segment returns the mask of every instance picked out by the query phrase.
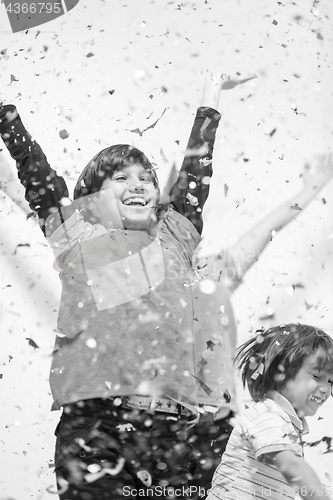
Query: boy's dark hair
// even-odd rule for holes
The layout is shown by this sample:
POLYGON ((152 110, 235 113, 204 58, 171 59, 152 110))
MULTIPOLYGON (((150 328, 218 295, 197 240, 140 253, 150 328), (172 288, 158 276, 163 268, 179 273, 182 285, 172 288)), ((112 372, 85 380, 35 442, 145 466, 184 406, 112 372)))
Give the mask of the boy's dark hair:
POLYGON ((122 170, 126 167, 138 164, 150 171, 153 177, 154 185, 158 190, 158 181, 155 170, 151 163, 142 151, 130 145, 124 144, 120 144, 107 147, 94 156, 86 166, 79 177, 74 190, 74 200, 100 191, 103 183, 106 179, 111 179, 114 172, 122 170))
POLYGON ((326 370, 333 373, 333 339, 323 331, 315 327, 301 324, 288 324, 270 328, 266 330, 256 330, 257 335, 246 342, 237 349, 235 360, 241 373, 243 386, 247 386, 253 401, 263 400, 270 389, 279 391, 284 388, 288 381, 293 379, 300 369, 306 357, 316 352, 318 348, 322 348, 323 354, 318 360, 318 369, 326 370))

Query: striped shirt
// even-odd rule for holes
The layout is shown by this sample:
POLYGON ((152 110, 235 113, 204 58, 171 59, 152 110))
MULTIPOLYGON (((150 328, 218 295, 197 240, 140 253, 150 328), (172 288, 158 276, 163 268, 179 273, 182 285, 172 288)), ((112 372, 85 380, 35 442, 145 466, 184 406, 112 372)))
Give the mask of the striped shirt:
POLYGON ((265 454, 284 451, 292 451, 299 456, 303 457, 302 440, 302 433, 307 430, 306 420, 300 420, 289 401, 276 391, 271 391, 265 400, 253 403, 251 407, 247 408, 231 434, 227 447, 220 464, 217 468, 213 477, 212 484, 207 500, 225 499, 236 500, 248 500, 255 498, 269 500, 295 499, 294 489, 290 487, 278 469, 272 465, 264 464, 265 454))

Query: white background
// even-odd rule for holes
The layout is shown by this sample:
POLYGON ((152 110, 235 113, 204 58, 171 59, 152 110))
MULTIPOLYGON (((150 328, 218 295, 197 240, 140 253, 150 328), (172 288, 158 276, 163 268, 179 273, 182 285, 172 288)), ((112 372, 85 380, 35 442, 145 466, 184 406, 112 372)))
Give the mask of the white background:
MULTIPOLYGON (((281 203, 297 195, 302 185, 300 177, 304 160, 313 161, 314 154, 325 152, 332 143, 332 2, 252 0, 201 0, 180 3, 164 0, 82 0, 69 14, 27 33, 12 34, 3 4, 0 10, 0 96, 7 102, 15 102, 28 129, 43 147, 52 166, 64 175, 72 190, 78 174, 93 155, 105 146, 121 142, 134 143, 156 162, 162 186, 174 161, 180 166, 196 107, 200 104, 203 68, 230 74, 256 73, 258 78, 242 87, 222 93, 219 110, 223 113, 214 154, 214 176, 205 215, 204 241, 213 250, 227 246, 281 203), (166 112, 157 125, 140 135, 129 130, 146 128, 159 118, 166 107, 166 112), (70 136, 64 140, 58 134, 64 128, 70 136)), ((0 374, 1 407, 0 422, 0 498, 44 500, 54 498, 46 489, 54 491, 53 460, 53 431, 59 416, 59 412, 50 413, 51 398, 47 381, 60 291, 57 275, 52 268, 52 256, 36 223, 0 192, 0 374), (25 338, 33 338, 40 348, 34 350, 25 338)), ((254 328, 298 320, 333 331, 332 227, 333 187, 331 182, 301 215, 274 238, 233 298, 240 342, 246 339, 254 328), (269 322, 261 318, 273 312, 275 317, 269 322)), ((307 450, 307 456, 324 482, 333 488, 332 453, 323 454, 327 447, 322 444, 307 450)), ((314 441, 332 435, 333 404, 331 400, 310 421, 311 433, 307 440, 314 441)), ((14 171, 16 166, 4 150, 3 157, 14 171)))

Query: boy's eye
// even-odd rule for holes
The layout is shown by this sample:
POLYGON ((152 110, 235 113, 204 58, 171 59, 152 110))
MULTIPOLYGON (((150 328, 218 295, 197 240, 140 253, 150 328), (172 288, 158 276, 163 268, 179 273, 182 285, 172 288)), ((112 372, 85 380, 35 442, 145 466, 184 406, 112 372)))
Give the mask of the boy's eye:
POLYGON ((126 180, 126 176, 124 175, 119 175, 117 176, 116 176, 112 179, 116 181, 122 180, 126 180))
POLYGON ((142 176, 140 180, 144 182, 153 182, 152 178, 150 177, 152 176, 146 175, 144 176, 142 176))

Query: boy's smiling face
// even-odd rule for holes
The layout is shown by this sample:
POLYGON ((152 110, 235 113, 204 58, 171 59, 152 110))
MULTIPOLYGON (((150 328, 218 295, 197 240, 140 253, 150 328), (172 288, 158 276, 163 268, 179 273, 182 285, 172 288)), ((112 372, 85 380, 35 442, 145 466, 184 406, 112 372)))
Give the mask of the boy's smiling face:
POLYGON ((156 207, 158 195, 158 191, 154 184, 154 177, 152 173, 139 164, 135 164, 114 172, 111 179, 106 179, 103 183, 97 199, 94 203, 99 222, 109 229, 121 228, 136 230, 146 230, 151 224, 153 215, 156 207))
POLYGON ((315 353, 307 357, 294 379, 289 380, 284 388, 279 391, 283 396, 287 398, 294 408, 299 417, 309 416, 313 416, 327 399, 331 393, 333 381, 333 374, 320 367, 319 359, 324 358, 324 353, 320 347, 315 353))

